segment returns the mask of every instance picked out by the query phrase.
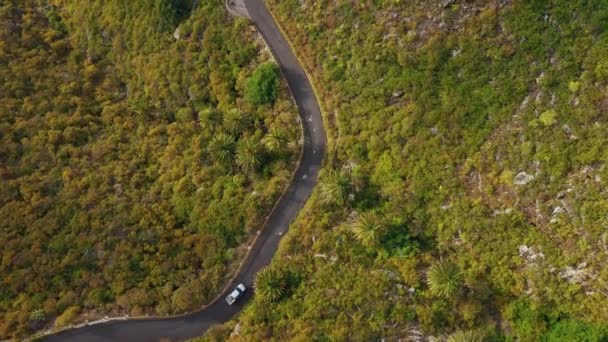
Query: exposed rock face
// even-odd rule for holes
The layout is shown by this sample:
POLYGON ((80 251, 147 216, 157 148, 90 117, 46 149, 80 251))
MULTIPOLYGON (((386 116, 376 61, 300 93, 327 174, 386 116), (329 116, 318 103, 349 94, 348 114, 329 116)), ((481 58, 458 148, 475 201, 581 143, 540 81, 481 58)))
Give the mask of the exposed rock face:
POLYGON ((587 262, 583 262, 575 267, 567 266, 561 273, 560 271, 560 276, 565 279, 571 284, 589 285, 590 280, 593 280, 598 276, 592 272, 587 266, 587 262))

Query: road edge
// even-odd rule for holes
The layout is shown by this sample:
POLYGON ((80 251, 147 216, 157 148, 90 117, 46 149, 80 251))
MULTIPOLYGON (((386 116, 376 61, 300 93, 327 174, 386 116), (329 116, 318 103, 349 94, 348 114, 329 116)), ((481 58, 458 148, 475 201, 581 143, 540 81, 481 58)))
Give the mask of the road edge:
MULTIPOLYGON (((316 79, 312 77, 306 66, 302 61, 299 55, 295 51, 293 41, 281 25, 272 9, 272 7, 268 6, 267 1, 263 0, 267 9, 290 48, 291 52, 295 57, 302 68, 308 79, 320 109, 321 115, 326 132, 326 154, 324 157, 322 170, 324 169, 328 160, 327 156, 331 153, 335 155, 338 145, 338 141, 340 134, 338 122, 338 116, 336 112, 336 123, 335 128, 338 134, 338 138, 334 138, 333 133, 331 136, 327 134, 327 128, 331 127, 329 120, 329 116, 326 108, 324 102, 320 100, 319 92, 314 82, 311 82, 316 79)), ((334 158, 330 162, 333 167, 334 158)), ((267 46, 269 45, 265 42, 267 46)))

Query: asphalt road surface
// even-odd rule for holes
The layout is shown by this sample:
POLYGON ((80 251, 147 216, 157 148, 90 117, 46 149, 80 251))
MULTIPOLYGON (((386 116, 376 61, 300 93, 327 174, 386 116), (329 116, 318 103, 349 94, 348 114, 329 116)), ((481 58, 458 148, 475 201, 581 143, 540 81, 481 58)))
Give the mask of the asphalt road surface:
POLYGON ((245 0, 246 7, 252 20, 266 41, 282 70, 297 104, 303 128, 304 138, 303 154, 299 168, 295 172, 294 180, 289 186, 286 192, 270 215, 267 223, 244 263, 239 273, 227 291, 221 294, 216 301, 203 310, 187 315, 166 318, 132 319, 121 321, 113 321, 81 327, 46 336, 43 341, 84 341, 88 342, 107 341, 117 342, 122 341, 157 341, 164 337, 173 340, 183 340, 202 335, 205 330, 214 324, 228 321, 241 311, 253 294, 252 286, 255 274, 264 266, 269 264, 278 247, 279 241, 307 200, 316 184, 325 151, 326 139, 320 109, 309 80, 262 0, 245 0), (249 288, 245 295, 232 306, 228 306, 223 300, 238 283, 243 283, 249 288))

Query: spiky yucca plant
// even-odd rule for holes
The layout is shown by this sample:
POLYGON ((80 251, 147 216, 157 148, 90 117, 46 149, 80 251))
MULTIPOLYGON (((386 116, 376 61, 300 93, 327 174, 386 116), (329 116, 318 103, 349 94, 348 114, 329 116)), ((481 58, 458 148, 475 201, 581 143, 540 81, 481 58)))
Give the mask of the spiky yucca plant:
POLYGON ((273 152, 280 152, 285 150, 285 146, 287 143, 287 137, 285 131, 279 128, 272 128, 268 134, 264 137, 263 141, 268 151, 273 152))
POLYGON ((382 236, 386 231, 386 225, 382 221, 382 220, 376 213, 370 212, 366 212, 357 216, 350 225, 350 228, 356 239, 363 245, 367 247, 371 247, 375 246, 379 243, 382 236))
POLYGON ((279 300, 285 294, 286 286, 285 275, 280 271, 271 267, 267 266, 257 273, 254 285, 256 294, 264 301, 271 302, 279 300))
POLYGON ((250 136, 242 139, 238 142, 236 154, 236 162, 244 171, 249 172, 253 171, 260 165, 261 161, 261 157, 262 147, 258 140, 255 136, 250 136))
POLYGON ((440 261, 431 266, 427 272, 427 283, 431 292, 436 295, 448 298, 454 297, 456 295, 461 291, 463 284, 463 274, 455 264, 445 261, 440 261))
POLYGON ((469 330, 465 331, 461 330, 458 330, 452 334, 447 338, 447 342, 482 342, 483 340, 483 336, 480 332, 473 330, 469 330))
POLYGON ((235 142, 234 138, 230 135, 224 133, 220 133, 213 137, 209 145, 209 151, 213 159, 218 162, 225 164, 230 163, 233 159, 235 142))
POLYGON ((348 176, 343 172, 336 170, 330 170, 321 176, 320 188, 322 200, 326 203, 334 203, 341 206, 347 202, 349 194, 352 188, 351 182, 348 176))

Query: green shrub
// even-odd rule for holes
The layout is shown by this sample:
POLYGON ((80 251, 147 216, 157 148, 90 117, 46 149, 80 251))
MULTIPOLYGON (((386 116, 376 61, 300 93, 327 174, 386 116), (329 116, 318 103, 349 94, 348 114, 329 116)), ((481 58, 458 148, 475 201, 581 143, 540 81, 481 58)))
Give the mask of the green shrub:
POLYGON ((608 329, 605 327, 599 327, 573 320, 562 320, 553 324, 548 332, 543 336, 542 340, 549 342, 573 341, 582 342, 593 342, 606 341, 608 338, 608 329))
POLYGON ((76 306, 72 306, 67 309, 59 316, 57 318, 55 322, 55 326, 59 327, 63 327, 68 325, 72 323, 77 317, 80 312, 80 307, 76 306))
POLYGON ((603 80, 608 80, 608 58, 604 58, 596 65, 595 70, 596 77, 600 80, 605 81, 603 80))
POLYGON ((245 92, 245 97, 247 101, 255 105, 275 104, 274 103, 278 97, 280 84, 280 71, 278 65, 272 62, 267 62, 257 67, 247 82, 245 92))
POLYGON ((550 126, 556 123, 557 112, 555 110, 551 109, 542 113, 539 119, 545 126, 550 126))

